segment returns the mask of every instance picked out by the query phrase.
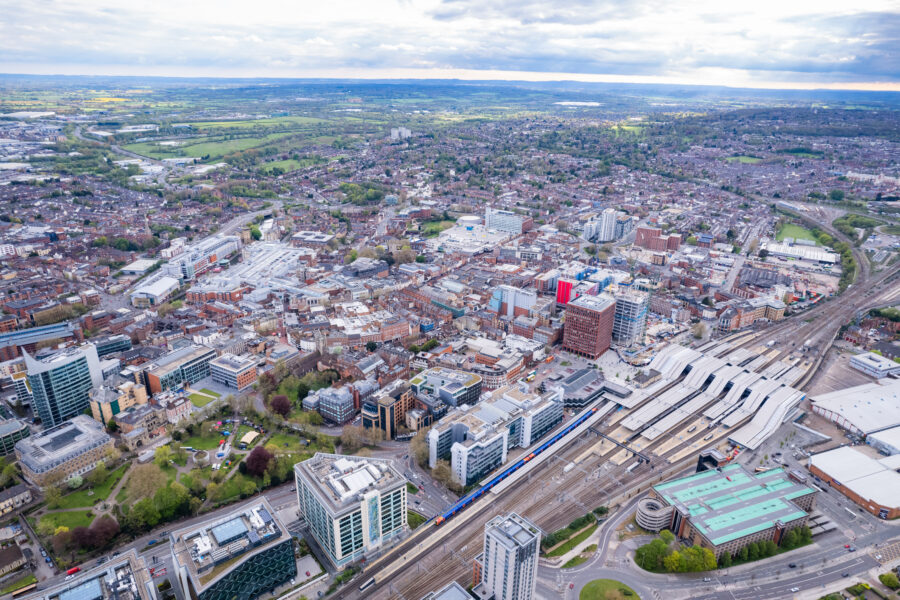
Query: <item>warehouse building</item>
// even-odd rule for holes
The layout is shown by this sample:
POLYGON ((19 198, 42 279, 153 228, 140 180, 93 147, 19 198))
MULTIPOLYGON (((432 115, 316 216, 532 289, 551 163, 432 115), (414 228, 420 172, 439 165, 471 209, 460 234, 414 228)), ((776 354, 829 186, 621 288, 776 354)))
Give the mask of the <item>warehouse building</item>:
POLYGON ((900 380, 884 379, 879 381, 824 394, 811 398, 811 405, 813 412, 833 422, 840 427, 858 434, 866 435, 894 427, 900 426, 900 380))
POLYGON ((900 467, 900 454, 878 459, 872 457, 854 447, 845 446, 810 456, 809 471, 830 486, 852 500, 865 510, 883 519, 892 519, 900 517, 900 475, 897 471, 900 467))
POLYGON ((407 525, 407 481, 396 468, 393 460, 316 453, 313 457, 294 466, 299 509, 313 537, 333 565, 340 568, 382 548, 387 541, 403 532, 407 525))
POLYGON ((179 280, 173 277, 166 276, 162 276, 154 280, 142 284, 133 290, 130 295, 131 304, 136 307, 141 308, 150 308, 164 303, 180 286, 179 280))
POLYGON ((186 598, 197 600, 232 600, 236 598, 251 600, 290 580, 297 572, 292 539, 286 528, 277 518, 273 509, 264 495, 259 498, 213 520, 189 526, 171 533, 172 556, 175 573, 186 598))
POLYGON ((681 538, 691 539, 693 544, 709 548, 718 557, 727 552, 733 555, 752 542, 774 541, 777 545, 786 531, 805 525, 815 504, 816 489, 779 469, 753 474, 741 465, 733 463, 718 469, 707 470, 653 486, 649 501, 640 503, 637 510, 636 520, 640 526, 656 531, 667 528, 681 538))

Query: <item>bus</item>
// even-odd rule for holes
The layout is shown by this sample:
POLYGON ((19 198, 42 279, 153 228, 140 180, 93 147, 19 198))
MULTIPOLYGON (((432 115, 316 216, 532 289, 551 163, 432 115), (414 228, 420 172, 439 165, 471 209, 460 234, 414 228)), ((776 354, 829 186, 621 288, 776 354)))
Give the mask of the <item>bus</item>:
POLYGON ((526 379, 527 382, 530 382, 534 380, 536 376, 536 370, 533 370, 527 374, 526 379))

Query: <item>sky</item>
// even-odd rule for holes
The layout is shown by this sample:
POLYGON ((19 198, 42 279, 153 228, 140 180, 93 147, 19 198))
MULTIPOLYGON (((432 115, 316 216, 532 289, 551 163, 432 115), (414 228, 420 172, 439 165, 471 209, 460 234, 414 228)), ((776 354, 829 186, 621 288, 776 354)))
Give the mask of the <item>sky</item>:
POLYGON ((858 0, 854 2, 826 0, 562 0, 140 0, 0 0, 0 73, 241 77, 439 78, 544 81, 558 80, 701 84, 748 87, 900 90, 900 0, 858 0))

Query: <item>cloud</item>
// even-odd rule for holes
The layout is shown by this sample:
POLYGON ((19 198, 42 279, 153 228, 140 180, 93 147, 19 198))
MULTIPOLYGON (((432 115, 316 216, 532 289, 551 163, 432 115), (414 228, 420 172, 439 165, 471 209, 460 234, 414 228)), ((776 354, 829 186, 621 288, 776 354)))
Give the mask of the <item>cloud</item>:
POLYGON ((850 5, 818 0, 763 0, 727 7, 719 0, 572 0, 554 2, 540 0, 330 0, 326 3, 297 3, 292 0, 257 0, 251 4, 204 0, 160 0, 150 3, 121 0, 0 0, 0 71, 91 73, 114 72, 227 75, 326 76, 351 71, 374 78, 405 70, 462 73, 521 73, 523 80, 549 74, 578 79, 634 77, 716 84, 763 85, 769 82, 883 84, 900 88, 900 14, 893 0, 864 0, 850 5))

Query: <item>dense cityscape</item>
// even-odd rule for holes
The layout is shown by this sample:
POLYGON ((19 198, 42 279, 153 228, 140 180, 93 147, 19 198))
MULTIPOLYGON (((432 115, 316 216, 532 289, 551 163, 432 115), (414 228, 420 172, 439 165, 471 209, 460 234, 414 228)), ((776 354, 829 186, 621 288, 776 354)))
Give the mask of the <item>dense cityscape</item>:
POLYGON ((33 600, 192 600, 358 598, 418 600, 896 598, 900 587, 900 126, 897 91, 783 90, 665 84, 383 79, 214 79, 0 74, 0 596, 33 600))

